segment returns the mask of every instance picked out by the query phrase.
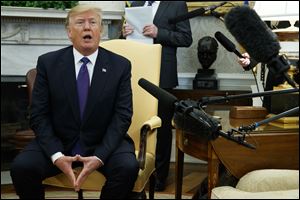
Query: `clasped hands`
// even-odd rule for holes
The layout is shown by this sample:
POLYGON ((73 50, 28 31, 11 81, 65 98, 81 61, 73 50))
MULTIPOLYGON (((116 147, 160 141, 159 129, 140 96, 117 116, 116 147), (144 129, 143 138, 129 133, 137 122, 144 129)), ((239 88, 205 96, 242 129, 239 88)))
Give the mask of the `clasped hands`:
POLYGON ((63 156, 57 159, 54 164, 66 175, 74 187, 75 191, 79 191, 81 187, 81 186, 89 175, 90 174, 95 170, 102 166, 102 164, 96 156, 93 156, 83 157, 79 155, 75 155, 77 156, 63 156), (72 168, 72 163, 74 162, 82 162, 83 164, 83 168, 76 178, 75 174, 72 168))

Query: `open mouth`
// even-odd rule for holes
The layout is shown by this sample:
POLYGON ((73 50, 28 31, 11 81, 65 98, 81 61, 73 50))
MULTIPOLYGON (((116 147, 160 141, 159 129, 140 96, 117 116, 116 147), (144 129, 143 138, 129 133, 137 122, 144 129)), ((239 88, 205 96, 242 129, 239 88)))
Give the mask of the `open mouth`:
POLYGON ((85 40, 91 40, 92 38, 92 36, 90 35, 86 35, 82 38, 85 40))

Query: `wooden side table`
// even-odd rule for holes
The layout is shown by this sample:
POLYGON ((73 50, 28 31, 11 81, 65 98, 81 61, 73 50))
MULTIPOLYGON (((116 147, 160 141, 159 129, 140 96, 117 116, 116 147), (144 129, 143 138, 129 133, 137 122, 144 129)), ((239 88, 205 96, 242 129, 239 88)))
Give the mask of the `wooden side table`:
MULTIPOLYGON (((213 141, 208 141, 204 140, 200 137, 189 134, 185 134, 182 130, 176 130, 176 148, 175 187, 175 199, 181 199, 182 189, 183 163, 185 153, 199 159, 204 160, 208 162, 208 197, 210 197, 211 191, 216 185, 218 181, 219 163, 222 162, 229 171, 233 175, 238 179, 248 172, 258 169, 299 169, 299 129, 282 129, 269 126, 265 126, 247 136, 245 141, 250 142, 256 146, 256 150, 249 149, 241 145, 235 143, 224 138, 220 137, 213 141)), ((234 124, 243 124, 243 120, 234 119, 234 124)), ((253 120, 251 122, 247 118, 247 124, 257 120, 253 120)))
MULTIPOLYGON (((213 187, 217 182, 218 167, 214 167, 218 165, 219 161, 215 155, 213 150, 208 142, 196 137, 182 133, 178 130, 176 130, 176 151, 175 180, 176 178, 175 187, 175 198, 180 200, 182 192, 182 182, 183 170, 184 154, 185 153, 194 157, 205 161, 209 161, 208 166, 211 170, 208 172, 210 173, 208 183, 209 181, 209 187, 213 187)), ((204 97, 221 96, 236 95, 250 93, 251 91, 234 90, 231 88, 224 88, 217 90, 213 90, 197 89, 195 90, 191 88, 180 87, 169 91, 180 100, 184 100, 189 99, 197 101, 201 100, 204 97)), ((225 109, 229 110, 230 106, 234 105, 247 106, 252 105, 252 99, 248 98, 243 98, 245 99, 233 100, 220 104, 211 106, 214 107, 219 107, 219 109, 225 109)), ((208 112, 212 110, 209 105, 206 111, 208 112)))
POLYGON ((211 142, 214 151, 218 158, 225 166, 229 171, 229 172, 237 178, 240 178, 247 173, 254 170, 261 169, 299 169, 299 130, 294 129, 294 130, 279 131, 275 131, 255 134, 251 134, 251 138, 247 137, 249 142, 253 139, 255 141, 256 149, 254 150, 249 149, 235 143, 230 142, 224 138, 219 138, 216 140, 211 142))
POLYGON ((183 166, 184 162, 184 154, 187 154, 201 160, 208 161, 208 187, 209 195, 210 197, 210 192, 213 187, 217 184, 218 180, 219 166, 219 162, 220 162, 218 158, 214 152, 214 150, 209 142, 204 140, 199 137, 183 133, 181 130, 176 130, 176 153, 175 176, 175 199, 181 199, 182 191, 183 166))

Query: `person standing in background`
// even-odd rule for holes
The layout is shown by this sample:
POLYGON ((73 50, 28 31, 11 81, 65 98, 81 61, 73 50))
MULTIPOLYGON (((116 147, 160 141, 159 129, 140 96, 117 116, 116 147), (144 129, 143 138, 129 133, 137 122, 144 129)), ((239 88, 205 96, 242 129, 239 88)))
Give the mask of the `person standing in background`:
MULTIPOLYGON (((153 24, 146 25, 143 29, 143 35, 153 38, 155 44, 162 44, 162 52, 160 78, 160 82, 159 86, 167 91, 170 91, 178 85, 177 63, 177 59, 176 55, 178 47, 189 47, 193 42, 189 19, 171 25, 168 20, 178 16, 185 15, 188 11, 187 6, 185 1, 133 1, 130 7, 143 6, 152 6, 153 20, 153 24)), ((156 151, 156 178, 155 191, 161 191, 165 189, 166 180, 169 172, 169 168, 172 143, 172 126, 171 122, 173 115, 166 107, 159 102, 158 105, 158 115, 162 120, 162 126, 158 129, 156 151)), ((124 24, 122 30, 122 36, 125 37, 134 32, 133 27, 129 24, 124 24)))

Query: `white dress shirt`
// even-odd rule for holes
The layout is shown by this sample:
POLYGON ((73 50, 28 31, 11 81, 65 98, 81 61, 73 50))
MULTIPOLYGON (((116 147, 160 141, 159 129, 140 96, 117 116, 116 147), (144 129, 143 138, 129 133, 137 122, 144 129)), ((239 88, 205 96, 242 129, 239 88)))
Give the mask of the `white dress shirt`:
MULTIPOLYGON (((152 4, 152 14, 154 20, 154 17, 158 9, 160 2, 161 1, 154 1, 152 4)), ((148 6, 148 1, 146 1, 144 5, 144 6, 148 6)))

